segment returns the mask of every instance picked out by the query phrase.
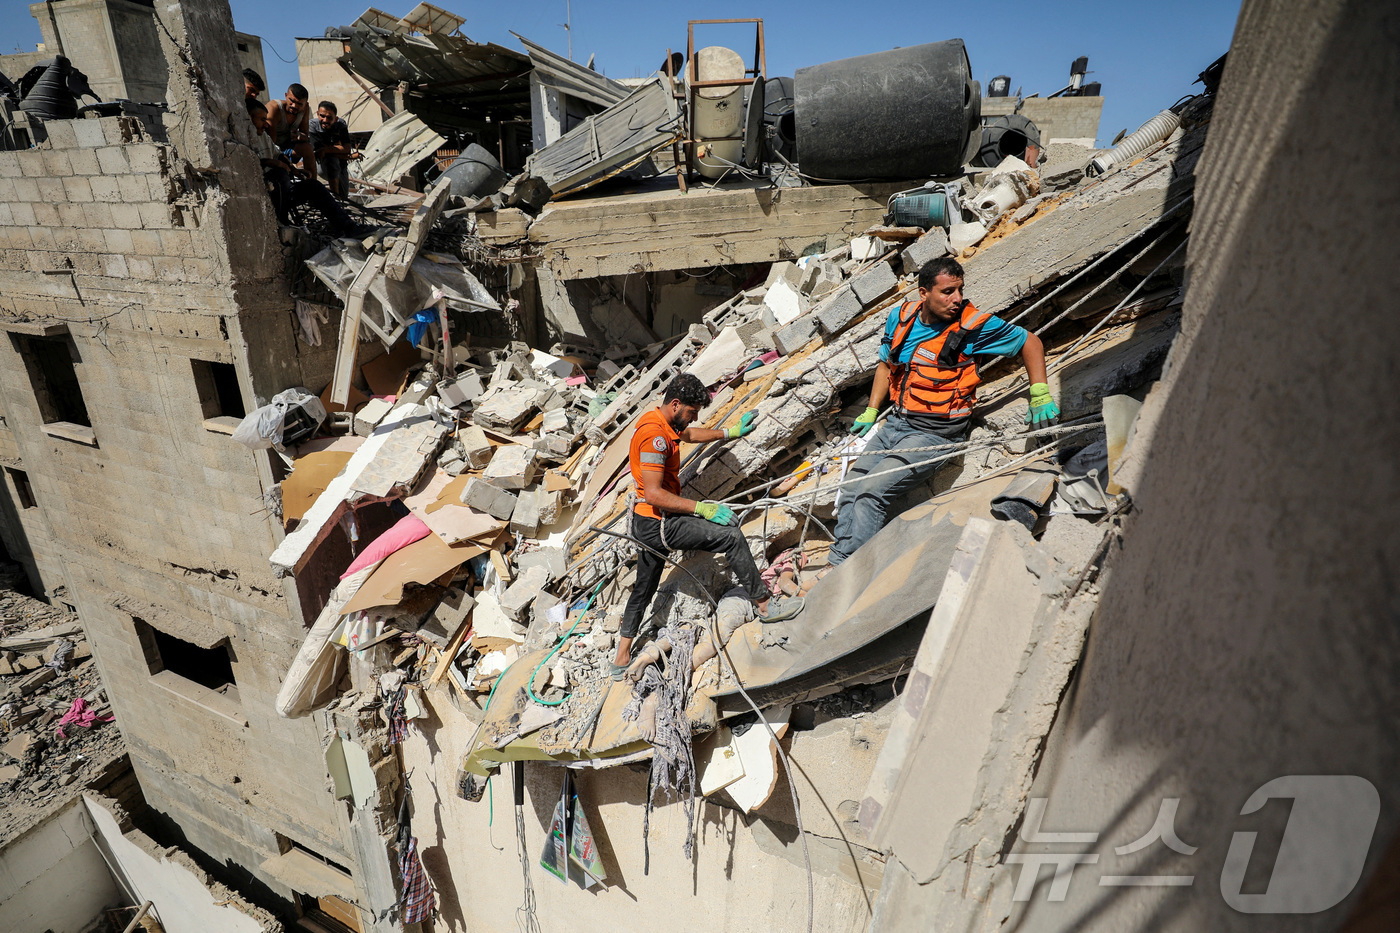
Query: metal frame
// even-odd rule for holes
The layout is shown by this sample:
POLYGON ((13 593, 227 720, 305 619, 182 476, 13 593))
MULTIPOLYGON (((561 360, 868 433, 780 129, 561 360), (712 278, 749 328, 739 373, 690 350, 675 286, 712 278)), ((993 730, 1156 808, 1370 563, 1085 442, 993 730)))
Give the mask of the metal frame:
MULTIPOLYGON (((766 55, 763 22, 762 18, 733 19, 689 20, 687 26, 686 97, 687 137, 685 141, 687 174, 695 172, 695 152, 697 140, 693 138, 693 117, 697 90, 714 87, 745 87, 756 78, 766 75, 766 55), (744 78, 699 82, 696 68, 694 30, 697 25, 747 24, 755 24, 756 30, 754 64, 752 68, 746 69, 744 78)), ((716 140, 741 140, 745 137, 741 136, 715 137, 716 140)))

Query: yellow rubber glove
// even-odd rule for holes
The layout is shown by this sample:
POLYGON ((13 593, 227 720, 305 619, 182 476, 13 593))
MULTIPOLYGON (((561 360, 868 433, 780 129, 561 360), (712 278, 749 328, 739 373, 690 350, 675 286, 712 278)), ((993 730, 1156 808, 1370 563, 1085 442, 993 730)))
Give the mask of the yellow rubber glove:
POLYGON ((855 419, 850 428, 850 433, 863 436, 873 427, 878 416, 878 409, 874 407, 867 407, 863 413, 855 419))
POLYGON ((1051 395, 1048 385, 1044 382, 1031 385, 1029 394, 1030 398, 1027 419, 1032 428, 1048 427, 1056 423, 1060 415, 1059 407, 1051 395))

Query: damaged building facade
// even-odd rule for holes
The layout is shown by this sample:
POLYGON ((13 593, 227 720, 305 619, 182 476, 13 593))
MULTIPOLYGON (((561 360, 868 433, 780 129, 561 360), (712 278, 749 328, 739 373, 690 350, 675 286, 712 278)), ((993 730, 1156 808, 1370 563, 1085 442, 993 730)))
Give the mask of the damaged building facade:
MULTIPOLYGON (((803 184, 800 157, 768 173, 678 123, 710 89, 664 73, 625 87, 526 41, 524 53, 459 36, 460 18, 424 3, 401 19, 376 11, 298 47, 330 78, 357 75, 383 100, 354 213, 374 235, 332 240, 314 211, 279 229, 244 116, 238 43, 227 5, 155 3, 164 84, 144 100, 71 119, 27 118, 28 145, 0 152, 0 533, 33 589, 79 616, 147 806, 141 829, 97 787, 1 851, 0 915, 75 933, 103 907, 149 899, 165 930, 487 930, 594 926, 740 930, 1384 929, 1395 836, 1393 629, 1393 404, 1340 412, 1336 372, 1357 377, 1349 392, 1383 400, 1395 329, 1384 322, 1394 219, 1350 188, 1334 204, 1369 230, 1295 239, 1277 191, 1301 190, 1317 160, 1358 159, 1379 173, 1384 145, 1358 153, 1342 100, 1351 86, 1394 86, 1400 64, 1381 40, 1396 16, 1379 3, 1246 1, 1225 71, 1184 67, 1177 103, 1114 149, 1088 149, 1101 98, 1071 94, 965 111, 951 170, 847 184, 803 184), (977 424, 935 478, 912 491, 882 531, 820 579, 847 471, 862 453, 847 427, 865 407, 887 314, 915 295, 919 268, 946 255, 961 261, 971 302, 1040 335, 1063 424, 1028 430, 1025 375, 1015 360, 982 360, 977 424), (684 494, 730 504, 774 594, 807 593, 796 619, 763 625, 711 554, 672 554, 631 670, 608 673, 635 567, 627 444, 636 421, 684 371, 713 392, 698 424, 752 427, 731 440, 683 448, 684 494), (1333 825, 1366 827, 1367 845, 1324 832, 1318 844, 1346 870, 1290 878, 1296 902, 1269 911, 1266 875, 1245 884, 1229 828, 1277 840, 1294 831, 1284 808, 1244 819, 1274 778, 1351 775, 1333 825), (96 875, 118 854, 128 871, 46 920, 43 886, 96 875), (463 191, 440 167, 475 145, 495 158, 495 192, 463 191), (1356 327, 1320 334, 1298 268, 1355 314, 1356 327), (991 119, 1039 113, 1057 130, 996 151, 991 119), (1352 487, 1315 479, 1345 453, 1352 487), (1297 418, 1321 425, 1319 444, 1299 450, 1297 418)), ((762 72, 760 54, 725 71, 693 44, 681 58, 691 82, 781 96, 762 72)), ((1262 798, 1307 795, 1285 781, 1262 798)))

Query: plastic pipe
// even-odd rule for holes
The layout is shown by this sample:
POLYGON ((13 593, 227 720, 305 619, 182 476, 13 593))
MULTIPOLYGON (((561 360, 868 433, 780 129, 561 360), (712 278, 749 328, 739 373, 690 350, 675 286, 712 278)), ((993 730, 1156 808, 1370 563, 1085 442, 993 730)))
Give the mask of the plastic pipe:
POLYGON ((1092 176, 1101 175, 1117 165, 1127 163, 1153 145, 1167 138, 1180 124, 1180 117, 1170 110, 1164 110, 1146 123, 1135 132, 1121 141, 1118 146, 1104 151, 1095 156, 1086 169, 1086 174, 1092 176))

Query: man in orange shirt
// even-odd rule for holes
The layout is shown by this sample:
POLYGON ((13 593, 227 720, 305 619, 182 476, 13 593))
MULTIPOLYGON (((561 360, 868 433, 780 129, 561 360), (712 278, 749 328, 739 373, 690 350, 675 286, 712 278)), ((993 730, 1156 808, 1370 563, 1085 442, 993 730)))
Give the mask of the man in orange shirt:
POLYGON ((632 514, 632 535, 645 547, 639 547, 636 581, 622 618, 621 634, 612 672, 614 679, 620 679, 631 659, 631 647, 645 612, 659 584, 664 562, 660 555, 673 550, 721 552, 756 606, 761 621, 776 622, 795 617, 803 607, 802 599, 779 599, 771 603, 733 510, 727 504, 683 498, 679 479, 681 442, 698 443, 741 437, 753 430, 754 411, 746 412, 737 425, 725 430, 690 426, 711 397, 697 377, 688 373, 677 376, 665 389, 662 405, 640 417, 630 445, 629 464, 639 499, 632 514))

